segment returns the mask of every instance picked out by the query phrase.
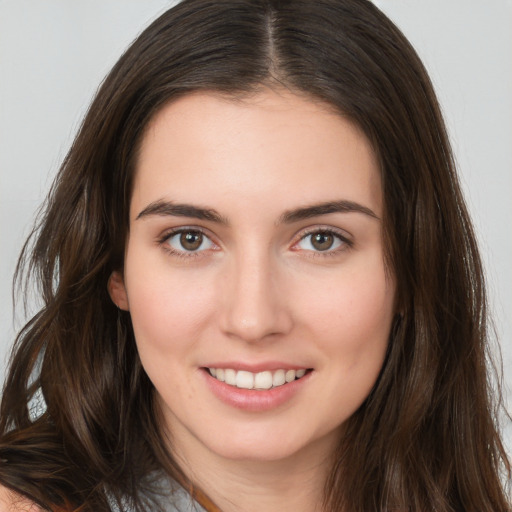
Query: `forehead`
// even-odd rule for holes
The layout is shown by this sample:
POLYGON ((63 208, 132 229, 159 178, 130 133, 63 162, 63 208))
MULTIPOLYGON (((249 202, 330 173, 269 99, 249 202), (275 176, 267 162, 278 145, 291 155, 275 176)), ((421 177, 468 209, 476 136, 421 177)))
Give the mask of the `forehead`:
POLYGON ((193 201, 208 204, 219 197, 225 200, 230 198, 233 205, 238 201, 244 201, 246 209, 253 201, 261 207, 274 203, 280 193, 283 208, 297 206, 291 203, 311 203, 342 198, 365 203, 380 215, 382 201, 380 175, 375 155, 368 140, 358 127, 325 104, 304 96, 285 91, 263 90, 247 97, 233 98, 211 92, 198 92, 190 94, 168 104, 157 113, 148 126, 142 141, 137 162, 132 203, 133 208, 143 207, 145 203, 164 198, 180 201, 193 201))

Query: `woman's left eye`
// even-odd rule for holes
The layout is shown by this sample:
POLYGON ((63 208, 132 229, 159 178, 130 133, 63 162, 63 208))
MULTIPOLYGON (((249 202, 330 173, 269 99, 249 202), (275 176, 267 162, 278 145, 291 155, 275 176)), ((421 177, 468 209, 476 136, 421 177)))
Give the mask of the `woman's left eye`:
POLYGON ((181 230, 183 231, 176 232, 167 237, 165 241, 166 243, 173 251, 181 253, 193 253, 211 249, 214 244, 205 234, 197 230, 181 230))
POLYGON ((346 239, 340 235, 328 230, 319 230, 307 234, 300 239, 300 241, 295 245, 300 249, 308 251, 321 252, 331 252, 345 245, 350 245, 346 239))

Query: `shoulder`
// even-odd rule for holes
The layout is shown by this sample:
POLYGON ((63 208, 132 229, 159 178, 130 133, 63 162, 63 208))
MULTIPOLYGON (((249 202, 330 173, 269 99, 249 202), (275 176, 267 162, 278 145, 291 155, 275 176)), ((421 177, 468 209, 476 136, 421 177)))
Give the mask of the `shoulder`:
POLYGON ((9 489, 0 485, 0 512, 42 512, 41 508, 29 500, 15 493, 9 489))

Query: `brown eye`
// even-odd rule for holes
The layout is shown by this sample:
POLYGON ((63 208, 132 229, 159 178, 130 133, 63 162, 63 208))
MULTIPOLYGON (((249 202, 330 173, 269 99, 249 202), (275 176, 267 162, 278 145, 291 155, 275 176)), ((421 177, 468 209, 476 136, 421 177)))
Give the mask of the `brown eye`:
POLYGON ((313 252, 326 252, 328 251, 333 252, 337 249, 345 245, 350 246, 350 242, 334 232, 330 231, 316 231, 305 235, 299 242, 297 245, 300 249, 313 252))
POLYGON ((200 248, 202 244, 203 240, 203 235, 199 232, 191 231, 189 232, 185 232, 181 233, 180 238, 180 243, 183 248, 188 251, 194 251, 200 248))
POLYGON ((311 245, 319 251, 324 251, 329 249, 333 247, 334 241, 334 237, 331 233, 325 232, 319 232, 311 235, 311 245))
POLYGON ((196 230, 182 230, 177 231, 166 239, 165 242, 175 253, 186 253, 201 252, 213 248, 214 246, 213 242, 204 234, 200 231, 196 230))

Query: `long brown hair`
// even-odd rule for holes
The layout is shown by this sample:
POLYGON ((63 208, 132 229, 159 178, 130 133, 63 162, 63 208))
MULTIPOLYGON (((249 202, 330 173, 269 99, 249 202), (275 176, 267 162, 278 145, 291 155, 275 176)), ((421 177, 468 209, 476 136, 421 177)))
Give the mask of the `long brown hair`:
POLYGON ((194 90, 214 90, 235 96, 253 92, 263 85, 285 87, 326 103, 357 124, 369 139, 380 162, 384 197, 384 224, 388 263, 396 278, 398 311, 382 373, 369 397, 348 422, 325 487, 324 510, 360 512, 397 510, 449 512, 490 512, 510 510, 501 479, 510 479, 511 469, 496 427, 497 391, 491 386, 484 277, 473 231, 461 192, 441 112, 425 69, 405 37, 369 0, 186 0, 166 12, 138 37, 103 82, 55 181, 39 224, 21 254, 17 275, 38 283, 45 306, 28 322, 16 340, 0 411, 0 482, 51 511, 59 507, 84 511, 109 510, 113 502, 130 504, 137 510, 155 510, 151 489, 162 471, 187 486, 187 480, 165 446, 152 385, 140 364, 128 313, 118 311, 107 294, 107 280, 113 270, 122 269, 134 165, 139 144, 148 122, 165 103, 194 90), (39 392, 47 405, 43 414, 32 414, 30 408, 39 392))

